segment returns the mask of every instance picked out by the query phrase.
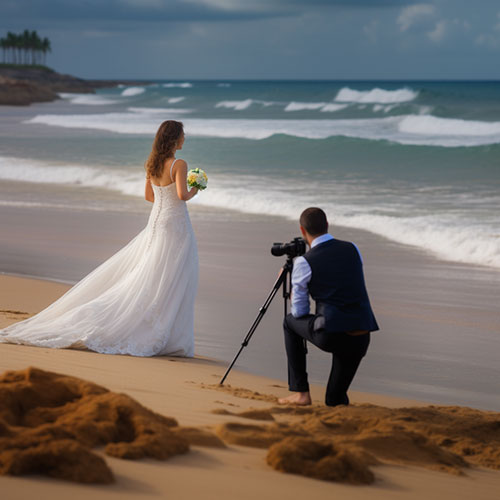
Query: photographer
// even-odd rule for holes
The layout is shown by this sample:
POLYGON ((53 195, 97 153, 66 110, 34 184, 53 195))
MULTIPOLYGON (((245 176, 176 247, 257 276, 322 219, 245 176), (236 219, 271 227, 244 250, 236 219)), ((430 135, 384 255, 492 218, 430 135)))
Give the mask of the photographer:
POLYGON ((329 235, 326 215, 321 209, 312 207, 305 210, 300 216, 300 228, 304 238, 310 246, 310 251, 295 259, 292 275, 292 313, 286 316, 284 322, 285 345, 288 361, 288 376, 289 390, 295 392, 290 397, 278 399, 280 404, 311 405, 306 365, 306 356, 305 339, 324 351, 332 353, 332 365, 326 392, 325 402, 327 406, 345 405, 349 404, 347 392, 362 359, 366 354, 370 340, 370 332, 379 329, 371 308, 365 285, 361 256, 356 246, 352 243, 338 240, 329 235), (309 314, 309 293, 316 303, 316 315, 309 314))

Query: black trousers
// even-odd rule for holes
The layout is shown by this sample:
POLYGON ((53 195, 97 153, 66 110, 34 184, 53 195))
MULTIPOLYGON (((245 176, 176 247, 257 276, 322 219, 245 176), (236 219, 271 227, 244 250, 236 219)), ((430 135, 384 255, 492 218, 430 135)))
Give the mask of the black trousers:
POLYGON ((324 351, 332 353, 332 365, 326 391, 325 402, 327 406, 346 405, 350 404, 347 392, 362 359, 366 354, 370 340, 370 333, 356 336, 352 336, 342 332, 338 333, 327 333, 323 331, 314 331, 313 327, 314 315, 307 315, 297 319, 289 313, 284 320, 284 328, 285 344, 288 361, 288 381, 290 391, 301 392, 307 392, 309 388, 306 366, 306 352, 304 346, 304 338, 324 351))

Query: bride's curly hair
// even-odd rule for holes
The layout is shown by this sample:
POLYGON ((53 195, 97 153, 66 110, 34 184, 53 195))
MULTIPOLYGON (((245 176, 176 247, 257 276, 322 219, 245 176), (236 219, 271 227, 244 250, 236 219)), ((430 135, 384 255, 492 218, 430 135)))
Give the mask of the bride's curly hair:
POLYGON ((171 120, 167 120, 161 124, 157 132, 152 146, 152 150, 145 164, 145 169, 148 177, 154 177, 159 178, 163 175, 164 164, 166 159, 172 157, 174 154, 176 145, 184 132, 182 122, 171 120))

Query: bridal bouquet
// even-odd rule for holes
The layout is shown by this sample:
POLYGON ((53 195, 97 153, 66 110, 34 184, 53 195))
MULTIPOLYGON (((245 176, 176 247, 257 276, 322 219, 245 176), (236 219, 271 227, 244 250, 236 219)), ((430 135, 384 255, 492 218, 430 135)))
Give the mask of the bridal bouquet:
POLYGON ((203 190, 207 188, 208 178, 205 172, 202 169, 196 168, 188 171, 187 180, 188 186, 196 188, 203 190))

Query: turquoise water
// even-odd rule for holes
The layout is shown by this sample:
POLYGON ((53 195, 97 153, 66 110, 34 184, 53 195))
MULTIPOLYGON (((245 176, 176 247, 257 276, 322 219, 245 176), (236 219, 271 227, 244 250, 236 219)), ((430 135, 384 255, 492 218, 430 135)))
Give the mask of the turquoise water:
MULTIPOLYGON (((143 196, 143 165, 158 125, 167 118, 184 121, 187 139, 183 151, 177 155, 208 171, 210 188, 197 197, 196 203, 248 212, 296 217, 309 205, 324 206, 332 223, 369 230, 399 242, 415 246, 447 260, 500 267, 500 225, 498 213, 500 201, 500 82, 473 82, 167 82, 100 90, 96 95, 62 94, 62 102, 27 109, 11 132, 3 129, 0 150, 0 181, 38 183, 28 199, 16 198, 15 203, 49 204, 54 190, 79 189, 84 198, 86 190, 100 190, 110 203, 89 207, 97 210, 125 204, 128 198, 143 196)), ((7 191, 0 189, 0 203, 13 203, 7 191)))

